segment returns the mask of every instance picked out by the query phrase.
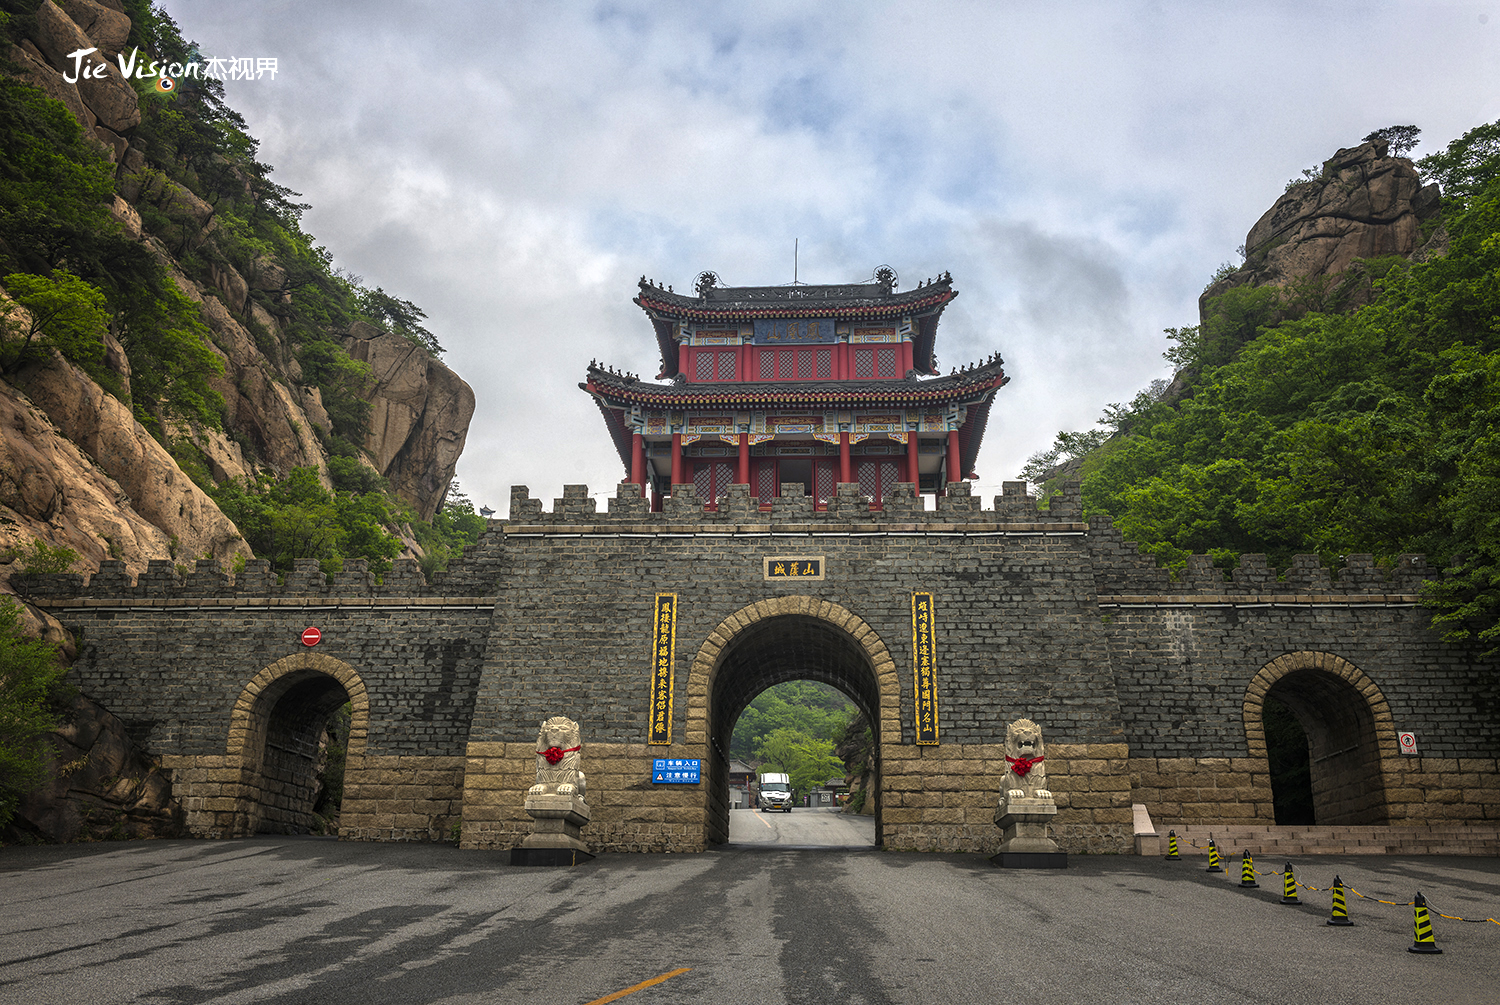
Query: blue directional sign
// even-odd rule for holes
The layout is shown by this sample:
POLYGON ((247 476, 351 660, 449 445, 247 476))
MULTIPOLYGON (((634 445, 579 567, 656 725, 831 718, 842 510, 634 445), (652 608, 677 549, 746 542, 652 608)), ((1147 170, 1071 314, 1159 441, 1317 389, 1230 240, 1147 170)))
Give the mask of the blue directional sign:
POLYGON ((653 759, 653 784, 699 784, 701 780, 701 759, 653 759))

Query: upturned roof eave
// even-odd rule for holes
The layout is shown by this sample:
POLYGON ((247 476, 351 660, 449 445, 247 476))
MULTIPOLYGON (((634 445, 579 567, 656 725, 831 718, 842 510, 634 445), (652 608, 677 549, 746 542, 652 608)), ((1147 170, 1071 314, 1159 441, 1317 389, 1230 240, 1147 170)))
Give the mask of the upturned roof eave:
POLYGON ((888 387, 865 383, 840 388, 823 383, 813 385, 793 383, 771 387, 751 385, 662 385, 639 382, 627 387, 614 384, 597 372, 591 372, 587 383, 580 386, 616 407, 639 405, 662 407, 704 406, 717 407, 752 407, 759 404, 775 407, 839 405, 844 407, 866 403, 874 406, 892 404, 919 406, 938 404, 964 404, 982 399, 1008 381, 1002 369, 997 366, 983 374, 969 373, 929 382, 892 381, 888 387))

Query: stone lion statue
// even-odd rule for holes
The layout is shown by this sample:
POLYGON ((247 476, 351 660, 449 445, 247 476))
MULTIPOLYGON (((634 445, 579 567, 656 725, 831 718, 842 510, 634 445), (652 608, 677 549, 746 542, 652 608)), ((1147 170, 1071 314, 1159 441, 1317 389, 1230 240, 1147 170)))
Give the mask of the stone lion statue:
POLYGON ((1045 748, 1040 727, 1032 720, 1021 718, 1009 724, 1006 731, 1005 750, 1008 769, 1001 786, 1007 801, 1024 798, 1051 799, 1053 794, 1046 788, 1045 748))
POLYGON ((586 786, 584 773, 579 769, 581 744, 580 728, 577 723, 563 716, 555 716, 541 723, 537 740, 536 783, 528 791, 527 796, 553 795, 575 795, 580 799, 584 799, 586 786))

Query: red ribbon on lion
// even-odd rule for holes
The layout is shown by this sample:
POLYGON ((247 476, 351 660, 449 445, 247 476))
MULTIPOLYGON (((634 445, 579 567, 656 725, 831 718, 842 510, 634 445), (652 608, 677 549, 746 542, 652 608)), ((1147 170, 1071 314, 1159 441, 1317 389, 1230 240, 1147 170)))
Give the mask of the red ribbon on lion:
POLYGON ((555 765, 559 763, 564 757, 568 753, 577 751, 581 749, 581 745, 570 748, 562 749, 555 747, 551 747, 544 751, 538 751, 537 753, 545 758, 550 764, 555 765))
POLYGON ((1024 778, 1034 766, 1044 760, 1044 755, 1033 758, 1012 758, 1007 755, 1006 758, 1015 774, 1019 777, 1024 778))

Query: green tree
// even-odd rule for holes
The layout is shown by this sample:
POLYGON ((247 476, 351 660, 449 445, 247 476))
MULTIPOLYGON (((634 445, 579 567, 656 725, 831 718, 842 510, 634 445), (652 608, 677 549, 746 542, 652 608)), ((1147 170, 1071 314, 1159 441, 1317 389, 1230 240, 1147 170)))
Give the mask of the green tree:
POLYGON ((424 553, 421 562, 424 574, 428 576, 448 567, 451 562, 462 555, 464 548, 477 542, 488 526, 486 518, 476 512, 472 502, 460 489, 458 480, 453 480, 441 506, 429 522, 414 520, 412 524, 414 534, 424 553))
POLYGON ((104 293, 65 271, 55 270, 48 277, 19 273, 4 276, 3 283, 10 300, 0 302, 0 373, 9 373, 51 347, 92 374, 97 373, 104 354, 104 340, 109 321, 104 293))
POLYGON ((1424 176, 1439 183, 1446 198, 1462 205, 1485 189, 1500 172, 1500 121, 1475 127, 1450 144, 1443 150, 1417 160, 1417 167, 1424 176))
POLYGON ((444 351, 434 335, 421 324, 427 316, 411 302, 392 297, 378 287, 374 291, 362 290, 357 299, 358 307, 370 320, 416 345, 423 347, 434 357, 441 355, 444 351))
POLYGON ((778 771, 787 773, 796 799, 800 799, 812 789, 822 785, 830 778, 844 775, 844 763, 834 755, 834 744, 831 740, 815 738, 795 729, 783 727, 774 730, 759 740, 756 752, 762 762, 761 772, 778 771))
POLYGON ((827 685, 809 681, 790 681, 769 688, 755 697, 741 714, 732 733, 730 751, 733 757, 752 759, 764 737, 781 728, 789 728, 810 738, 838 740, 856 712, 855 707, 844 694, 827 685))
POLYGON ((20 798, 46 781, 51 751, 44 734, 56 728, 61 719, 60 703, 67 699, 63 678, 67 669, 59 662, 55 646, 25 636, 20 628, 20 608, 8 598, 0 598, 0 828, 10 822, 20 798))
POLYGON ((1315 553, 1331 566, 1350 553, 1369 553, 1386 565, 1405 552, 1422 552, 1448 573, 1426 587, 1434 625, 1448 639, 1492 657, 1500 648, 1500 527, 1493 502, 1500 490, 1500 226, 1500 128, 1499 124, 1472 130, 1429 163, 1465 195, 1447 209, 1448 254, 1400 268, 1382 261, 1369 270, 1376 299, 1353 312, 1308 309, 1318 296, 1239 287, 1208 303, 1203 328, 1179 330, 1175 363, 1187 364, 1187 394, 1133 411, 1129 434, 1090 456, 1082 468, 1085 513, 1110 515, 1124 534, 1168 567, 1180 566, 1192 552, 1207 552, 1226 570, 1245 552, 1261 552, 1283 568, 1297 553, 1315 553))
POLYGON ((1394 157, 1403 157, 1417 145, 1421 130, 1416 125, 1394 125, 1375 130, 1364 137, 1364 142, 1383 140, 1389 144, 1388 155, 1394 157))

